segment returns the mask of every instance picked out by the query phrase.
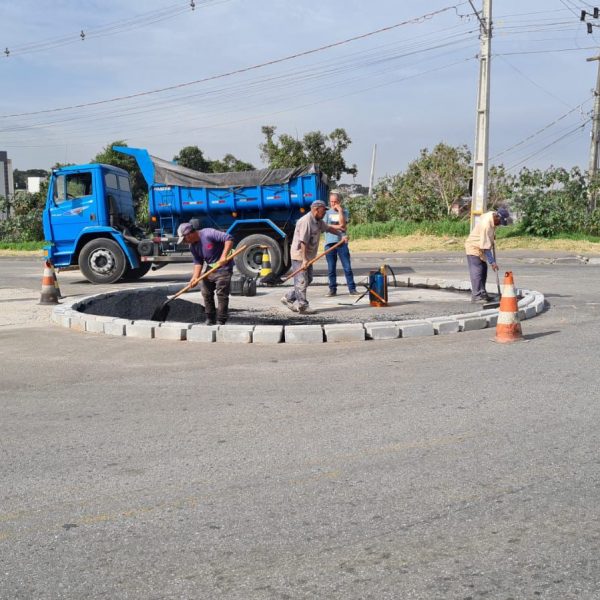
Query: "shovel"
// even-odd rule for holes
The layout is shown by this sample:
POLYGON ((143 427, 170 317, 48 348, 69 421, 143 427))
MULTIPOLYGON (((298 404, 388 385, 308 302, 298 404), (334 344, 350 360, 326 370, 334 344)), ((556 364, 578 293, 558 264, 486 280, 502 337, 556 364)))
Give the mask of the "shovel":
POLYGON ((314 258, 308 261, 306 267, 301 267, 282 279, 278 276, 274 276, 272 273, 264 277, 261 281, 263 284, 270 285, 277 285, 283 283, 288 280, 292 278, 297 274, 305 270, 310 266, 316 262, 321 258, 335 249, 339 247, 347 241, 343 240, 335 244, 314 258))
MULTIPOLYGON (((188 291, 197 286, 200 281, 224 265, 217 265, 207 271, 199 277, 191 282, 186 286, 161 304, 152 314, 151 320, 164 322, 169 314, 170 308, 169 303, 188 291)), ((243 245, 225 259, 224 264, 228 262, 241 252, 246 249, 247 245, 243 245)))

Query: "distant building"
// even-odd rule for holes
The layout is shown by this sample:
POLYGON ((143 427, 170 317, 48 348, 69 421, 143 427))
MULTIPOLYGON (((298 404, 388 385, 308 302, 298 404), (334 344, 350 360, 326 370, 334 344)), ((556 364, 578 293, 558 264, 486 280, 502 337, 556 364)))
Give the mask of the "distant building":
POLYGON ((32 193, 36 193, 40 192, 41 183, 47 179, 46 177, 33 176, 29 176, 27 179, 27 192, 32 193))
MULTIPOLYGON (((14 187, 13 176, 12 161, 9 159, 6 151, 0 151, 0 197, 11 199, 14 194, 14 187)), ((0 219, 4 219, 8 217, 7 211, 0 211, 0 219)))

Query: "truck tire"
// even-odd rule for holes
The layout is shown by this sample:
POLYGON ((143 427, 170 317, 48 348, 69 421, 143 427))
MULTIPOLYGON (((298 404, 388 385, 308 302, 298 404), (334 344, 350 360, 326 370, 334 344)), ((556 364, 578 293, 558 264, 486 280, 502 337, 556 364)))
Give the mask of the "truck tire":
POLYGON ((80 252, 78 262, 80 270, 87 280, 94 284, 102 284, 113 283, 121 279, 126 270, 127 262, 123 251, 117 242, 108 238, 97 238, 88 242, 80 252))
POLYGON ((249 277, 255 278, 259 277, 262 264, 263 246, 267 246, 269 251, 272 272, 276 275, 279 275, 283 269, 282 253, 279 244, 272 238, 266 235, 260 234, 253 234, 241 240, 238 244, 248 246, 245 250, 234 258, 235 264, 240 273, 249 277))
POLYGON ((137 280, 143 277, 150 270, 152 263, 148 262, 140 262, 140 266, 136 268, 132 268, 128 265, 127 265, 123 278, 124 279, 132 281, 137 280))

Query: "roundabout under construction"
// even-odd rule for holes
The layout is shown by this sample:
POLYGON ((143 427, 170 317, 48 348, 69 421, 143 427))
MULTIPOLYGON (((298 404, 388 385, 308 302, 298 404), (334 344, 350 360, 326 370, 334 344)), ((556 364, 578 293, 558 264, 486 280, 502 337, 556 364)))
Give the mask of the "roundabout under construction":
MULTIPOLYGON (((371 306, 368 294, 361 298, 341 293, 333 297, 326 296, 326 278, 316 278, 309 290, 309 298, 314 314, 298 314, 288 309, 280 300, 287 286, 259 287, 253 296, 236 295, 231 297, 229 322, 225 325, 207 326, 200 293, 193 291, 171 300, 167 318, 163 321, 151 320, 158 306, 181 289, 182 285, 174 285, 127 289, 90 296, 56 306, 53 311, 53 322, 77 331, 137 338, 198 342, 276 343, 314 343, 359 341, 441 335, 495 327, 499 317, 498 308, 486 308, 470 302, 470 282, 411 276, 396 280, 396 286, 388 288, 388 301, 386 306, 371 306)), ((514 319, 518 321, 534 317, 544 310, 545 298, 540 292, 515 288, 514 319)))

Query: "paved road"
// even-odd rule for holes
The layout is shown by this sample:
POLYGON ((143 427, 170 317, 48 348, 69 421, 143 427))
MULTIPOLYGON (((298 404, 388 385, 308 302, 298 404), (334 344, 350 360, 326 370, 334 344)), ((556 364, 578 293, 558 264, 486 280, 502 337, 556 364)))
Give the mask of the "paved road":
MULTIPOLYGON (((600 267, 595 265, 530 263, 511 254, 502 266, 513 268, 518 285, 544 291, 552 305, 546 313, 522 325, 528 341, 508 346, 492 344, 490 330, 433 338, 315 346, 192 345, 80 334, 46 324, 43 318, 0 327, 1 386, 0 393, 0 598, 5 599, 358 599, 598 599, 600 587, 600 457, 598 370, 600 267)), ((0 259, 0 310, 26 305, 21 297, 39 295, 40 263, 0 259)), ((464 278, 460 257, 397 259, 391 263, 424 275, 464 278)), ((60 277, 64 294, 82 294, 91 289, 74 272, 60 277)), ((377 266, 383 257, 354 258, 358 267, 377 266)), ((165 269, 150 278, 186 278, 165 269)))

